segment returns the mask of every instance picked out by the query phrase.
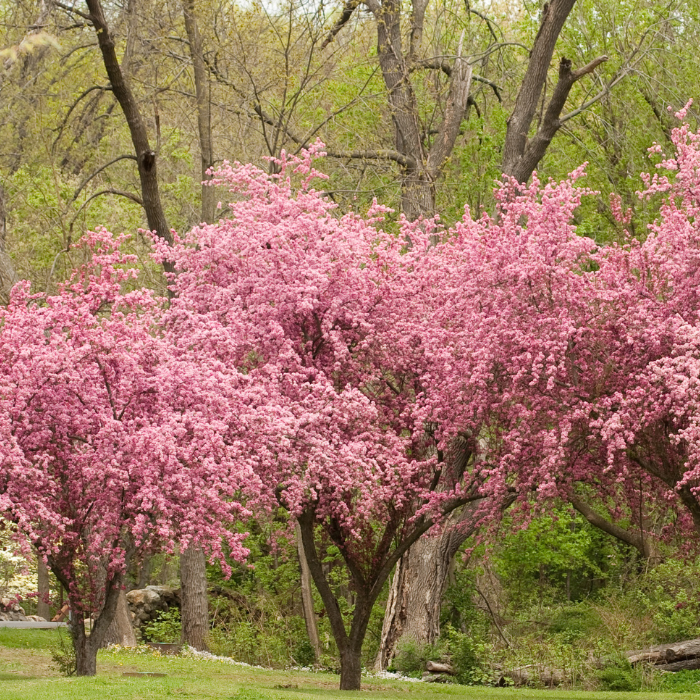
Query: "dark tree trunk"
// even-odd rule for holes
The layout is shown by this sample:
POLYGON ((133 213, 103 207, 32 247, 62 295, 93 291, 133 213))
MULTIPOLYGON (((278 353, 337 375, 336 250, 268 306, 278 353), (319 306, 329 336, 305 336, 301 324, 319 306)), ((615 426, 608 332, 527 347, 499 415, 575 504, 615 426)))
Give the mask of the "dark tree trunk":
MULTIPOLYGON (((104 64, 114 95, 121 107, 128 125, 137 161, 141 187, 143 207, 146 214, 149 229, 168 242, 172 243, 172 236, 163 209, 159 192, 157 168, 157 154, 150 146, 146 126, 135 98, 124 76, 116 54, 115 46, 104 15, 100 0, 86 0, 92 22, 95 29, 104 64)), ((166 264, 166 270, 170 271, 170 266, 166 264)))
POLYGON ((361 673, 362 669, 361 658, 361 643, 359 647, 348 645, 340 652, 341 660, 340 690, 361 690, 361 673))
POLYGON ((543 116, 535 134, 529 139, 530 130, 545 86, 550 65, 557 41, 565 23, 577 0, 552 0, 543 7, 540 27, 531 51, 527 69, 519 90, 513 111, 508 121, 502 161, 502 172, 514 178, 521 183, 526 183, 541 160, 553 138, 563 123, 561 115, 572 87, 580 78, 593 72, 608 57, 604 56, 595 59, 581 69, 572 70, 572 62, 565 58, 560 59, 558 80, 543 116))
POLYGON ((208 606, 206 568, 206 559, 203 549, 197 545, 190 545, 187 549, 181 552, 180 557, 182 642, 198 650, 208 650, 207 642, 208 628, 208 606))

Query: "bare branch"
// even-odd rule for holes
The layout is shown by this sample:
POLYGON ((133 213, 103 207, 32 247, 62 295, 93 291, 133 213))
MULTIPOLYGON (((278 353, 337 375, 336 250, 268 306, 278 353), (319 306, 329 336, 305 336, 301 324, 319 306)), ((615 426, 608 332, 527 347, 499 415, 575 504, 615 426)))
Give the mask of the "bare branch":
POLYGON ((644 539, 640 533, 631 532, 606 519, 583 500, 572 494, 568 499, 571 505, 591 524, 604 532, 621 541, 637 549, 643 557, 650 557, 650 552, 649 542, 644 539))
POLYGON ((332 41, 350 19, 353 13, 360 3, 360 0, 348 0, 344 5, 341 15, 326 37, 321 46, 321 50, 324 50, 332 41))
POLYGON ((110 194, 124 197, 143 207, 143 200, 133 193, 127 191, 110 188, 99 191, 93 194, 87 199, 83 203, 78 210, 71 221, 68 229, 71 231, 78 217, 89 202, 98 197, 103 195, 110 194))
POLYGON ((100 173, 116 162, 126 159, 137 161, 135 156, 128 154, 126 155, 122 155, 115 158, 99 168, 91 174, 79 185, 69 203, 70 204, 76 200, 80 193, 89 182, 100 173))
POLYGON ((404 167, 415 167, 415 162, 413 158, 390 149, 379 149, 375 150, 341 152, 328 152, 327 156, 342 159, 358 159, 381 160, 391 160, 404 167))
POLYGON ((482 13, 472 8, 468 0, 465 0, 465 7, 467 12, 473 14, 481 19, 486 23, 490 33, 496 43, 499 41, 494 28, 497 26, 492 20, 482 13))
MULTIPOLYGON (((452 65, 446 60, 442 58, 435 58, 431 59, 426 59, 413 63, 408 72, 413 72, 422 68, 442 71, 446 76, 451 77, 452 73, 452 65)), ((501 104, 502 102, 501 91, 504 89, 490 80, 476 74, 472 73, 472 80, 487 85, 492 88, 496 97, 501 104)))
POLYGON ((592 98, 588 100, 578 107, 565 115, 559 119, 560 126, 564 124, 564 123, 577 116, 604 97, 633 70, 632 67, 628 67, 623 70, 599 92, 592 98))
POLYGON ((79 10, 72 6, 62 3, 57 0, 53 0, 53 4, 58 7, 72 14, 77 15, 86 20, 91 21, 91 16, 79 10))

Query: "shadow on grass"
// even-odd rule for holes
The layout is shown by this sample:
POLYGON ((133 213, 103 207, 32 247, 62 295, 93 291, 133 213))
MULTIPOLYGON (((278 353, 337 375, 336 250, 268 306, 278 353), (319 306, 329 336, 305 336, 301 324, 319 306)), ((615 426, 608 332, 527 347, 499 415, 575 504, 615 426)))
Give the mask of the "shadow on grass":
POLYGON ((40 676, 30 675, 24 675, 19 673, 5 672, 0 672, 0 681, 19 681, 42 680, 46 679, 40 676))

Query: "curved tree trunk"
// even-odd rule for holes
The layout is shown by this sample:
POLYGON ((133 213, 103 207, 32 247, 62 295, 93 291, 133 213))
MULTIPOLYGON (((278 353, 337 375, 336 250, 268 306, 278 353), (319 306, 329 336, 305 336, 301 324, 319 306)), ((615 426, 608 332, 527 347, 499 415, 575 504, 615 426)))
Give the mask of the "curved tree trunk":
POLYGON ((208 650, 206 638, 208 633, 208 605, 206 571, 206 559, 203 549, 196 545, 192 545, 180 553, 181 607, 182 629, 182 642, 198 650, 208 650))

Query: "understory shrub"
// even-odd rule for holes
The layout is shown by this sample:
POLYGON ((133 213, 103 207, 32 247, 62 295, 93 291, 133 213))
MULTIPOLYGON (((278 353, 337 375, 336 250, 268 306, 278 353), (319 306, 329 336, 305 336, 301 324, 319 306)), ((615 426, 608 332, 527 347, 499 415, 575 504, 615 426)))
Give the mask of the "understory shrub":
POLYGON ((155 643, 180 643, 182 628, 179 608, 172 608, 166 612, 160 612, 155 620, 149 622, 141 627, 141 635, 144 641, 155 643))

